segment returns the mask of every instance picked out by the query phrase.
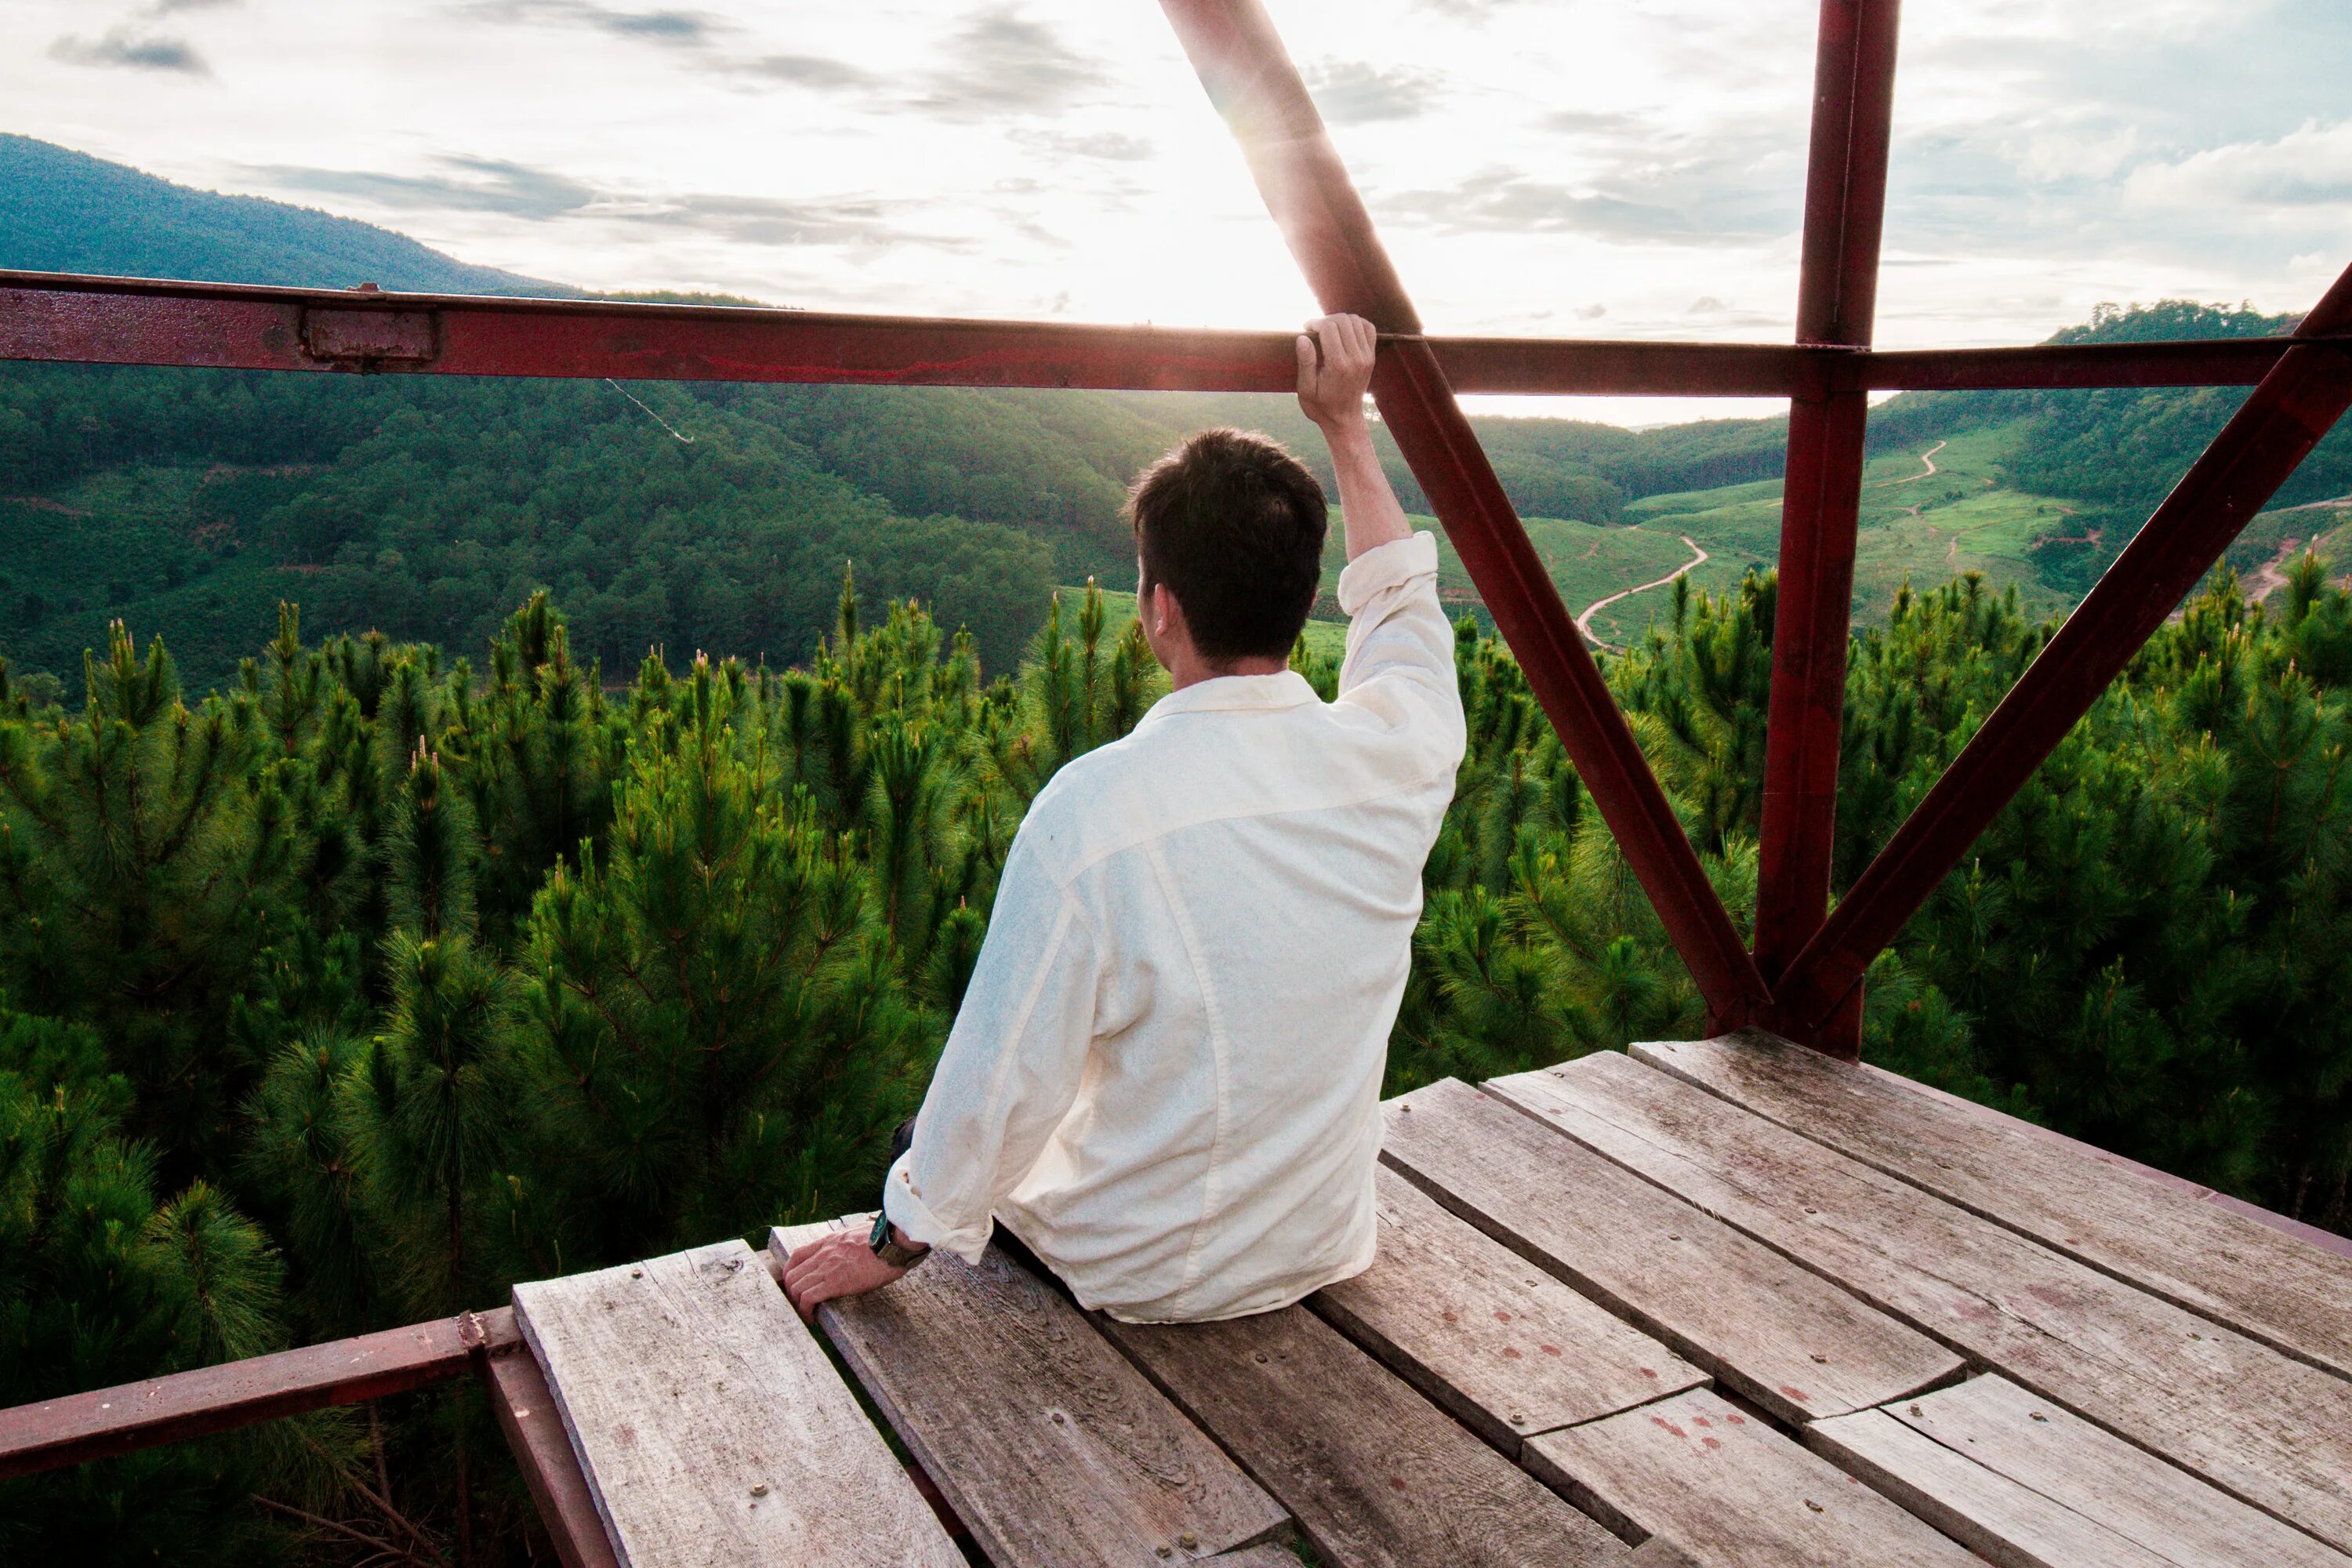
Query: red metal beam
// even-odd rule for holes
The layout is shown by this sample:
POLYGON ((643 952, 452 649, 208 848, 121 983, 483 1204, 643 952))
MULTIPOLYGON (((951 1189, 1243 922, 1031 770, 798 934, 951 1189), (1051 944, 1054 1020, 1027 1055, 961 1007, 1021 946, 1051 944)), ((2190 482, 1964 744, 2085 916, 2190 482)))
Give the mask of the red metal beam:
MULTIPOLYGON (((2352 403, 2352 353, 2333 342, 2310 341, 2284 356, 2071 616, 1796 959, 1779 986, 1778 1005, 1790 1019, 1817 1029, 1857 986, 1869 962, 1896 933, 2116 676, 2352 403)), ((2347 269, 2303 324, 2302 335, 2320 339, 2352 329, 2352 269, 2347 269)))
MULTIPOLYGON (((1288 392, 1296 383, 1290 333, 819 313, 791 310, 308 289, 0 271, 0 359, 270 370, 748 382, 1288 392)), ((1468 385, 1485 392, 1780 396, 1819 381, 1824 370, 1790 345, 1471 338, 1433 340, 1433 351, 1468 385)))
POLYGON ((190 1438, 333 1405, 374 1399, 460 1375, 488 1352, 520 1343, 510 1308, 500 1308, 187 1372, 0 1411, 0 1479, 190 1438))
MULTIPOLYGON (((1293 372, 1288 333, 817 313, 787 310, 326 290, 0 270, 0 360, 278 370, 684 380, 1283 392, 1293 372)), ((2293 342, 2281 338, 1871 353, 1831 346, 1432 336, 1425 340, 1455 392, 1486 395, 1791 396, 1854 390, 2255 384, 2293 342)))
POLYGON ((2041 344, 2018 347, 1878 351, 1848 354, 1827 363, 1830 385, 1871 390, 1972 390, 2254 385, 2298 340, 2290 336, 2137 343, 2041 344))
POLYGON ((514 1347, 486 1358, 480 1365, 493 1410, 563 1568, 619 1568, 616 1553, 538 1361, 526 1348, 514 1347))
MULTIPOLYGON (((1828 910, 1852 586, 1868 411, 1866 395, 1857 388, 1795 398, 1790 421, 1760 828, 1754 957, 1767 982, 1777 980, 1828 910)), ((1885 192, 1899 12, 1898 0, 1822 0, 1796 334, 1801 343, 1865 348, 1872 339, 1885 192)), ((1847 1008, 1829 1032, 1799 1031, 1799 1038, 1843 1058, 1859 1058, 1859 1005, 1847 1008)))
POLYGON ((1404 339, 1386 344, 1376 368, 1372 392, 1391 437, 1419 479, 1488 608, 1708 1005, 1722 1018, 1742 1017, 1767 996, 1759 976, 1466 421, 1406 294, 1306 89, 1258 0, 1161 0, 1211 98, 1232 125, 1274 218, 1326 310, 1356 312, 1404 339))

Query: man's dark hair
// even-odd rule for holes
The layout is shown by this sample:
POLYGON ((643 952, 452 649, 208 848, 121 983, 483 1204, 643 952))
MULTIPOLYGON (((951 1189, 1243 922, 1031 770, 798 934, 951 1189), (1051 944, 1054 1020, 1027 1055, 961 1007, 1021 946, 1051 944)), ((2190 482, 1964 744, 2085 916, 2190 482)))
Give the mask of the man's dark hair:
POLYGON ((1314 476, 1282 446, 1261 435, 1223 427, 1201 432, 1143 471, 1131 490, 1128 507, 1142 563, 1142 592, 1162 582, 1174 593, 1199 654, 1212 661, 1287 656, 1305 624, 1318 589, 1328 520, 1327 499, 1314 476))

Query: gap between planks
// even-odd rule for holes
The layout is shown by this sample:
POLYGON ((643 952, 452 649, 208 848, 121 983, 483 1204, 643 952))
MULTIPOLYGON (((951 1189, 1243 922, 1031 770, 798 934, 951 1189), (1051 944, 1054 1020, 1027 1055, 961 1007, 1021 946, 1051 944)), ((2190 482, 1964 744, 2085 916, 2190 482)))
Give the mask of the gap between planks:
MULTIPOLYGON (((1058 1290, 992 1247, 977 1266, 942 1250, 887 1289, 820 1305, 817 1320, 877 1409, 941 1490, 995 1568, 1087 1568, 1146 1562, 1185 1563, 1289 1537, 1290 1517, 1113 1347, 1058 1290)), ((769 1251, 778 1260, 845 1222, 776 1229, 769 1251)))
POLYGON ((2052 1400, 2339 1548, 2352 1542, 2352 1384, 2215 1324, 1658 1070, 1612 1052, 1488 1084, 1535 1119, 1708 1212, 2052 1400))
POLYGON ((2281 1226, 2217 1203, 2213 1193, 1979 1105, 1943 1095, 1876 1068, 1837 1061, 1757 1029, 1708 1040, 1635 1044, 1629 1052, 1636 1059, 2172 1302, 2341 1376, 2352 1377, 2352 1258, 2305 1240, 2281 1226))

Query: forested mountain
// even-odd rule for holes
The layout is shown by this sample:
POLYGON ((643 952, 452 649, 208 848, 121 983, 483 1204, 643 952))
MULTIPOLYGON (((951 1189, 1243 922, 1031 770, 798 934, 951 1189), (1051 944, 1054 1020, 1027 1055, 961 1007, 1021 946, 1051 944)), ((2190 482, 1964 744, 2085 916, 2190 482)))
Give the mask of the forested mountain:
POLYGON ((121 165, 22 135, 0 133, 0 268, 331 288, 373 281, 388 289, 541 296, 577 294, 577 289, 458 261, 401 235, 364 223, 268 200, 198 191, 121 165))

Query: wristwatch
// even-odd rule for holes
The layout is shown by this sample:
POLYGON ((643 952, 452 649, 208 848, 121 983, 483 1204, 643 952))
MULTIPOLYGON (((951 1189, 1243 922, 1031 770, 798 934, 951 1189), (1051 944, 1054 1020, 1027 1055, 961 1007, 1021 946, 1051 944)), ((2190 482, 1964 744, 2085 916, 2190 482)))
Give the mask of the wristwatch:
POLYGON ((875 1223, 868 1237, 869 1247, 877 1258, 891 1267, 901 1269, 910 1268, 922 1260, 930 1249, 928 1246, 904 1247, 895 1239, 892 1224, 886 1210, 877 1212, 875 1223))

